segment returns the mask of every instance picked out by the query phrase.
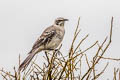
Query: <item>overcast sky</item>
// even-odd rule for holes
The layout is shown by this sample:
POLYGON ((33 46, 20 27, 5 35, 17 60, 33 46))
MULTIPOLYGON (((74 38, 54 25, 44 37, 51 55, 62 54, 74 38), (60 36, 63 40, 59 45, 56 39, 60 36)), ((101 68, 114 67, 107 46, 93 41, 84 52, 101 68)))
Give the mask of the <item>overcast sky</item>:
MULTIPOLYGON (((66 33, 62 43, 63 45, 62 49, 61 50, 65 53, 69 50, 70 44, 73 37, 73 33, 75 29, 79 15, 81 17, 80 24, 81 31, 80 36, 79 34, 80 39, 89 33, 90 35, 86 42, 84 44, 81 48, 85 48, 89 46, 91 44, 98 40, 102 42, 107 35, 109 35, 111 17, 114 16, 114 21, 113 36, 112 43, 110 47, 105 56, 110 57, 116 58, 120 58, 120 46, 119 48, 120 42, 120 36, 119 38, 120 32, 120 0, 0 0, 0 68, 4 67, 7 70, 11 71, 12 68, 18 64, 18 55, 21 54, 21 58, 22 60, 26 57, 32 46, 36 40, 38 38, 45 28, 53 24, 55 18, 60 17, 68 18, 69 20, 70 21, 65 24, 66 33)), ((104 77, 103 79, 107 80, 107 77, 112 76, 109 72, 110 72, 109 69, 112 69, 111 73, 112 71, 113 73, 113 67, 117 67, 120 66, 117 62, 112 62, 110 68, 107 69, 109 74, 104 77)), ((42 51, 39 57, 43 56, 42 51)))

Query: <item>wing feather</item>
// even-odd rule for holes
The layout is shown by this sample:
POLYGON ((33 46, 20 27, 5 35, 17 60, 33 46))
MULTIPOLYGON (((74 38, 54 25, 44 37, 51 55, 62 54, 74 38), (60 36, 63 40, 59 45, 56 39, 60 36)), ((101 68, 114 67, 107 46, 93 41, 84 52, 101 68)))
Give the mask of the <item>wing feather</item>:
POLYGON ((33 46, 32 49, 33 50, 40 47, 41 45, 45 45, 44 46, 50 42, 55 35, 56 34, 56 30, 54 28, 50 27, 46 29, 38 39, 33 46))

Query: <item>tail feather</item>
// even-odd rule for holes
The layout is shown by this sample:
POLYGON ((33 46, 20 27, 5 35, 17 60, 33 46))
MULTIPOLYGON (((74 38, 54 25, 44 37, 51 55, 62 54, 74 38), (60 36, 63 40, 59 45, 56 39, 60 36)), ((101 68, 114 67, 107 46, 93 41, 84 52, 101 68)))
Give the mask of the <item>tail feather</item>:
POLYGON ((23 68, 23 71, 26 69, 30 62, 33 58, 35 55, 35 53, 32 53, 28 55, 28 56, 22 63, 19 67, 19 71, 21 71, 23 68))

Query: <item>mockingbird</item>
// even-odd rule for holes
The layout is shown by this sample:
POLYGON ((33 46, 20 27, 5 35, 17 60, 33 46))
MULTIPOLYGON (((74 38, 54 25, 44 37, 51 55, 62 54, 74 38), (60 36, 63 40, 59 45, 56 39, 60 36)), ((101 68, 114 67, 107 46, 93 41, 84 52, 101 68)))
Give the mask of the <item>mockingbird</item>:
POLYGON ((45 50, 55 50, 59 45, 63 39, 65 32, 64 25, 65 21, 67 21, 69 20, 61 17, 60 17, 56 19, 54 23, 54 24, 47 28, 46 28, 42 34, 37 40, 33 46, 32 49, 28 54, 28 56, 22 63, 19 67, 19 71, 26 69, 33 57, 39 52, 45 50))

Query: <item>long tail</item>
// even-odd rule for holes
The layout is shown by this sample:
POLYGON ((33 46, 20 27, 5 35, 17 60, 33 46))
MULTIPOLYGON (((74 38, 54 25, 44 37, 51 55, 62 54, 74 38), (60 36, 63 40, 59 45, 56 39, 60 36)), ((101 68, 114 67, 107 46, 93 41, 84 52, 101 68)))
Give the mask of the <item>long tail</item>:
POLYGON ((18 70, 21 71, 23 68, 23 71, 26 69, 30 62, 33 58, 35 55, 35 53, 30 53, 27 58, 23 61, 21 65, 20 65, 18 70))

